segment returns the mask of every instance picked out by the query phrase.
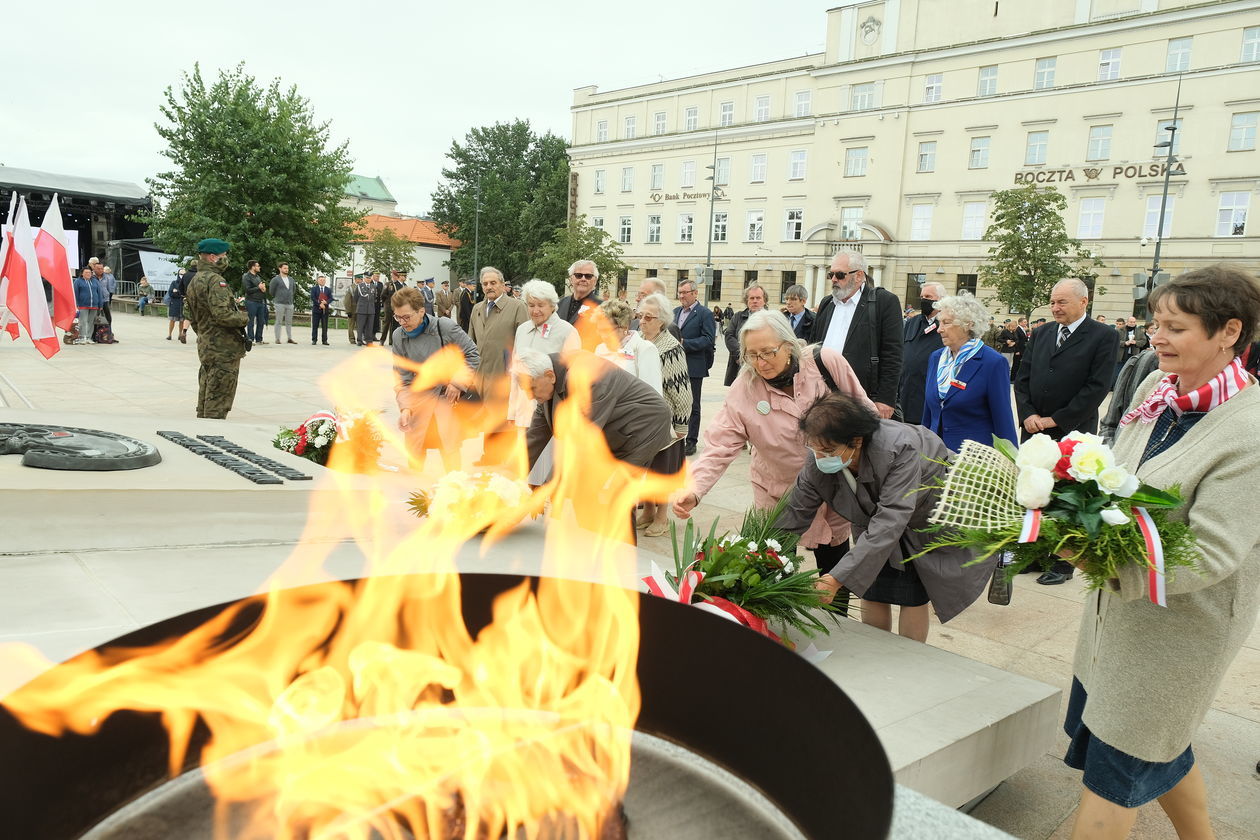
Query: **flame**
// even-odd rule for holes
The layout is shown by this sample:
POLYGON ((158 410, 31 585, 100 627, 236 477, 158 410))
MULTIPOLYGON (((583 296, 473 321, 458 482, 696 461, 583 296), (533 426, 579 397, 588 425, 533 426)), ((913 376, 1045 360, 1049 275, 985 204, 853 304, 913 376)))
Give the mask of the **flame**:
MULTIPOLYGON (((170 736, 169 773, 183 772, 198 722, 212 734, 196 756, 216 797, 219 837, 402 838, 597 837, 628 785, 631 732, 639 710, 637 593, 628 587, 635 570, 626 561, 633 506, 640 498, 666 500, 681 478, 651 475, 613 458, 600 431, 585 418, 597 366, 575 363, 570 371, 570 397, 557 413, 556 478, 510 512, 470 511, 442 522, 399 515, 406 489, 389 473, 351 475, 353 455, 339 444, 332 453, 329 485, 316 492, 302 542, 259 595, 235 605, 192 632, 149 647, 87 652, 9 697, 4 704, 29 728, 49 734, 95 732, 114 710, 129 709, 159 714, 170 736), (524 518, 545 514, 544 572, 534 591, 525 583, 495 599, 492 622, 474 637, 463 620, 455 556, 464 543, 483 530, 482 552, 489 550, 524 518), (355 584, 332 580, 320 569, 338 540, 352 537, 367 560, 367 574, 355 584), (291 589, 321 573, 326 584, 291 589), (593 586, 582 578, 621 585, 593 586)), ((378 412, 396 360, 381 351, 363 351, 329 374, 322 384, 339 409, 377 422, 387 451, 419 470, 422 461, 378 412)), ((430 406, 449 413, 462 435, 471 438, 499 425, 507 389, 499 387, 482 405, 430 406)), ((415 368, 418 392, 466 375, 462 357, 451 348, 415 368)), ((524 476, 526 455, 517 441, 502 468, 514 479, 524 476)))

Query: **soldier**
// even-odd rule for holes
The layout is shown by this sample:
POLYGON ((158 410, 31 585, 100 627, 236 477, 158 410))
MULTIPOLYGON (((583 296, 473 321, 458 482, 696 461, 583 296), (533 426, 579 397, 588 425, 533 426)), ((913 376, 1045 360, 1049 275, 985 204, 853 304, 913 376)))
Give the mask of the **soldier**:
POLYGON ((441 281, 441 289, 436 294, 435 302, 437 313, 439 317, 451 317, 452 310, 454 306, 455 300, 449 289, 449 280, 445 280, 441 281))
POLYGON ((235 298, 220 269, 225 263, 229 244, 221 239, 209 238, 200 241, 196 246, 199 255, 196 274, 186 294, 187 315, 196 334, 200 363, 197 417, 225 419, 232 406, 237 387, 240 360, 246 351, 244 330, 249 317, 237 307, 241 298, 235 298))
POLYGON ((350 345, 357 345, 356 336, 356 292, 355 288, 360 275, 355 275, 351 280, 343 298, 343 309, 347 315, 348 327, 348 337, 350 345))
POLYGON ((391 297, 398 291, 407 286, 407 271, 392 270, 390 279, 384 286, 383 294, 382 315, 380 333, 382 343, 386 342, 389 336, 397 325, 394 320, 394 311, 391 297))

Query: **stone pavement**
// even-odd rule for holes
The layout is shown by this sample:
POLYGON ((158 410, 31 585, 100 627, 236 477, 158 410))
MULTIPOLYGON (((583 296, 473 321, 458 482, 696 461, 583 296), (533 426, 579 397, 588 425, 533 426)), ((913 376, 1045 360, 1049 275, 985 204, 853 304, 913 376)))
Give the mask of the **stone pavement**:
MULTIPOLYGON (((26 343, 18 347, 0 335, 0 406, 70 412, 81 411, 194 418, 197 360, 193 338, 188 345, 165 341, 166 320, 119 313, 114 318, 119 345, 67 347, 47 362, 26 343)), ((1084 590, 1076 580, 1059 587, 1038 587, 1030 575, 1020 577, 1010 607, 995 607, 982 600, 947 626, 933 625, 929 644, 1063 689, 1065 699, 1084 590)), ((1207 779, 1217 837, 1231 840, 1255 837, 1260 831, 1260 688, 1260 630, 1256 628, 1228 674, 1194 747, 1207 779)), ((259 346, 244 359, 236 406, 227 422, 201 421, 242 437, 269 434, 279 425, 293 425, 331 403, 319 390, 319 378, 354 354, 342 331, 331 336, 331 347, 311 346, 307 332, 295 330, 297 345, 259 346)), ((1035 764, 1012 777, 975 808, 972 815, 1018 837, 1038 839, 1069 837, 1079 790, 1079 776, 1060 761, 1066 738, 1060 735, 1060 743, 1035 764)), ((723 528, 737 526, 752 497, 747 481, 748 457, 739 457, 696 513, 702 523, 717 515, 723 528)), ((1156 804, 1143 808, 1134 837, 1161 839, 1175 836, 1156 804)), ((0 543, 0 563, 10 571, 5 587, 23 588, 11 573, 46 562, 35 555, 15 554, 0 543)), ((720 408, 725 391, 716 377, 706 384, 703 413, 707 420, 720 408)), ((668 537, 643 540, 644 547, 667 556, 671 554, 668 537)), ((113 605, 67 605, 67 609, 94 609, 109 612, 113 605)), ((720 346, 714 372, 724 371, 726 351, 720 346)), ((393 411, 392 393, 383 393, 380 408, 393 411)), ((162 510, 154 507, 154 530, 161 534, 162 510)))

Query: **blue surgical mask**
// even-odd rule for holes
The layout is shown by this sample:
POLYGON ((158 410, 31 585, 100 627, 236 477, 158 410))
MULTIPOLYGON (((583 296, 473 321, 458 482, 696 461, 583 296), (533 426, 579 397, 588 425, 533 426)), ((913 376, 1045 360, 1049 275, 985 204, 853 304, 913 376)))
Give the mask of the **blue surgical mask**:
POLYGON ((838 456, 831 456, 821 457, 815 451, 814 456, 816 465, 820 471, 826 474, 835 474, 849 467, 853 460, 852 455, 848 459, 844 459, 838 456))

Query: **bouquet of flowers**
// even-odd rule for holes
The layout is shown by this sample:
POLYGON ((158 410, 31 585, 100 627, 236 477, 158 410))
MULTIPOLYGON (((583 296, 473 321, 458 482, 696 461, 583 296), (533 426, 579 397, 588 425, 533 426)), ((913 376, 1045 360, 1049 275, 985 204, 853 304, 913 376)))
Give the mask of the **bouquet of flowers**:
POLYGON ((1059 442, 1038 433, 1016 450, 1009 442, 995 437, 993 447, 967 440, 946 476, 939 501, 929 521, 945 532, 923 552, 946 546, 964 546, 977 554, 978 563, 1001 551, 1006 555, 1008 580, 1033 563, 1047 564, 1051 555, 1068 557, 1081 568, 1090 588, 1100 588, 1116 577, 1120 566, 1141 564, 1150 575, 1150 600, 1165 606, 1164 581, 1179 567, 1194 567, 1201 556, 1187 523, 1170 520, 1167 513, 1184 503, 1177 486, 1162 490, 1144 484, 1116 463, 1114 454, 1097 435, 1073 432, 1059 442))
POLYGON ((341 428, 337 418, 332 412, 323 411, 314 415, 295 428, 282 428, 273 440, 273 445, 277 448, 322 465, 326 464, 334 442, 338 437, 341 428))
POLYGON ((417 491, 409 497, 408 506, 417 517, 433 517, 439 520, 445 520, 457 513, 468 520, 483 524, 483 530, 514 511, 520 511, 531 491, 524 481, 510 479, 498 473, 485 471, 469 474, 462 471, 451 471, 438 480, 431 491, 417 491))

